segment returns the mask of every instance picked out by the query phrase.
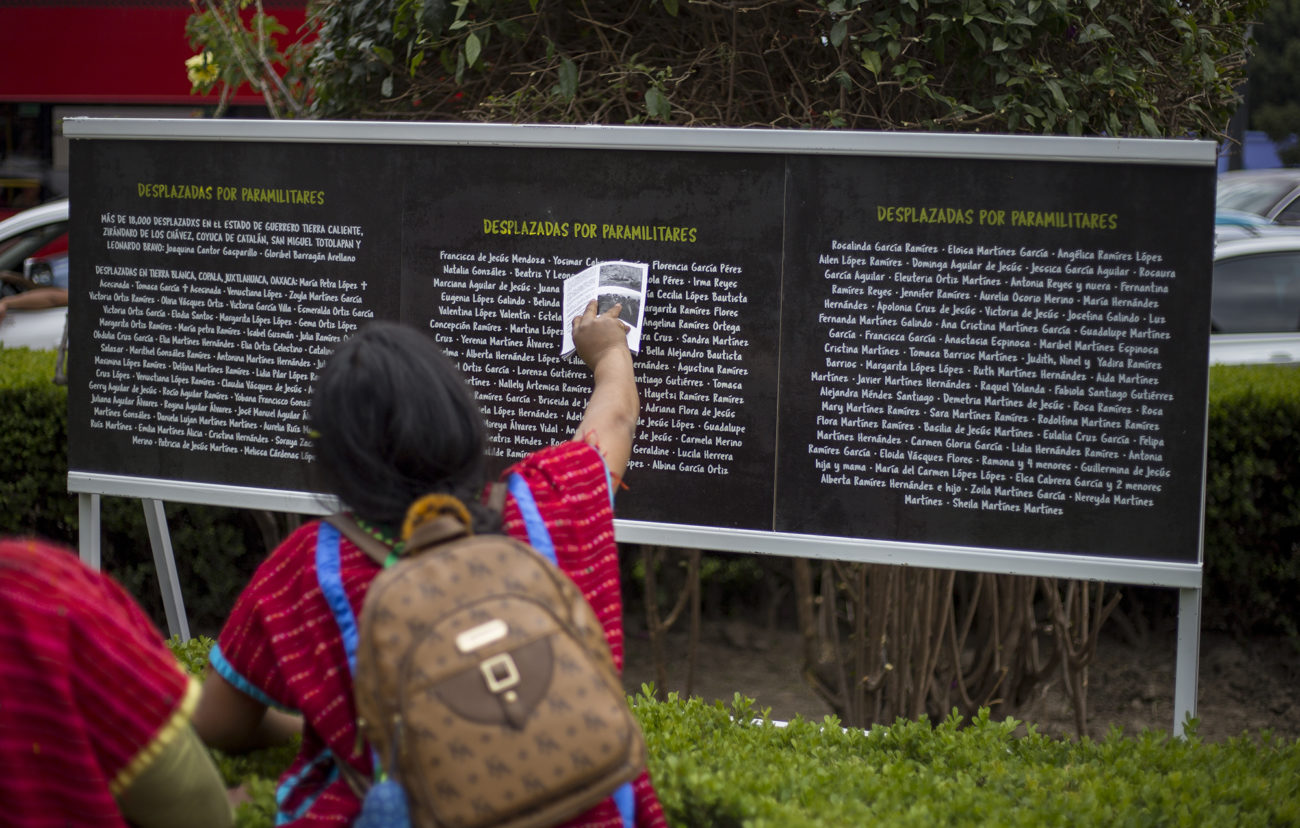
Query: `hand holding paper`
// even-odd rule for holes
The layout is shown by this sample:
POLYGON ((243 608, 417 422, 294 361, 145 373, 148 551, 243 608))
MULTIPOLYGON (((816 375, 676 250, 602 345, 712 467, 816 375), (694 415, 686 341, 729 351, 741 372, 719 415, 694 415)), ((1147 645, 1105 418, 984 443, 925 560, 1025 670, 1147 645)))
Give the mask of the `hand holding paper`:
POLYGON ((564 281, 562 304, 564 324, 560 355, 567 358, 575 352, 571 326, 572 319, 583 314, 588 304, 593 300, 597 302, 597 314, 603 314, 616 304, 622 304, 619 319, 628 326, 627 343, 630 352, 639 353, 639 349, 647 288, 648 264, 620 261, 607 261, 594 264, 564 281))

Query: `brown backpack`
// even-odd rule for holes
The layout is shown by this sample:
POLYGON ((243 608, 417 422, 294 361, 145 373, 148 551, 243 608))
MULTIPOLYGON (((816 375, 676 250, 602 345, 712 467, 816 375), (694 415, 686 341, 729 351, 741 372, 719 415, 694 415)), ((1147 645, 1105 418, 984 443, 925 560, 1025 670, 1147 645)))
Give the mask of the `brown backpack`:
MULTIPOLYGON (((516 828, 551 825, 581 814, 636 777, 645 766, 645 747, 639 725, 630 709, 599 620, 575 584, 532 546, 503 535, 472 535, 465 506, 449 496, 431 495, 412 505, 404 530, 405 554, 379 573, 369 587, 360 619, 355 655, 354 693, 359 725, 387 776, 401 783, 413 826, 498 826, 516 828)), ((383 554, 354 522, 339 515, 328 519, 373 556, 383 554)))

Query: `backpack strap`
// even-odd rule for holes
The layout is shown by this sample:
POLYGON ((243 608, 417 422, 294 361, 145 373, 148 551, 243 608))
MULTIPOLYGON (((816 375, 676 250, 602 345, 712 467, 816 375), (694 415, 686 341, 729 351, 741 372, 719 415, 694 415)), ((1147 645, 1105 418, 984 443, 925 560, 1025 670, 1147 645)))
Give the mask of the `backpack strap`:
MULTIPOLYGON (((339 628, 350 673, 355 674, 359 627, 341 580, 340 552, 339 545, 341 527, 335 524, 336 519, 345 527, 351 526, 355 531, 346 535, 370 556, 382 561, 369 547, 382 547, 376 550, 386 556, 389 551, 387 546, 365 534, 349 515, 333 515, 319 523, 316 551, 316 571, 319 585, 339 628)), ((331 751, 335 765, 357 797, 364 801, 374 782, 365 778, 341 757, 331 751)), ((377 773, 380 769, 379 757, 372 752, 372 763, 377 773)))
MULTIPOLYGON (((518 472, 512 472, 508 479, 509 494, 513 497, 524 521, 530 544, 535 549, 558 568, 558 563, 551 535, 525 478, 518 472)), ((622 819, 625 828, 635 828, 635 797, 632 783, 625 782, 611 794, 622 819)))
POLYGON ((394 551, 388 545, 365 532, 350 513, 344 512, 338 512, 328 516, 324 520, 333 526, 369 557, 382 566, 388 565, 388 559, 394 551))

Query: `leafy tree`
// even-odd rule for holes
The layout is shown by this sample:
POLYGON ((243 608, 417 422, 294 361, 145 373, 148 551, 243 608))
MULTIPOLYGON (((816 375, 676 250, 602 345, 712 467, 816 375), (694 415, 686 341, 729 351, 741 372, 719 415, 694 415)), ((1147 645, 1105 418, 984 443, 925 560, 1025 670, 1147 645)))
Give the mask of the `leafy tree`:
MULTIPOLYGON (((1250 123, 1253 128, 1263 130, 1274 142, 1285 142, 1300 132, 1300 104, 1296 99, 1297 84, 1300 80, 1300 0, 1272 0, 1253 29, 1254 45, 1247 68, 1248 80, 1247 104, 1250 112, 1250 123)), ((1300 145, 1280 149, 1279 155, 1284 164, 1300 164, 1300 145)))
MULTIPOLYGON (((907 0, 694 0, 630 0, 616 4, 574 0, 398 0, 362 4, 351 0, 320 0, 310 8, 315 38, 309 57, 277 74, 306 79, 289 106, 276 99, 274 112, 299 111, 311 117, 518 122, 704 125, 1222 137, 1242 80, 1248 24, 1262 13, 1267 0, 907 0)), ((212 25, 191 27, 195 45, 211 51, 223 75, 217 85, 250 81, 269 95, 281 94, 265 60, 249 60, 243 43, 265 41, 252 26, 234 38, 212 25)), ((240 20, 236 7, 249 0, 199 0, 213 20, 240 20)))

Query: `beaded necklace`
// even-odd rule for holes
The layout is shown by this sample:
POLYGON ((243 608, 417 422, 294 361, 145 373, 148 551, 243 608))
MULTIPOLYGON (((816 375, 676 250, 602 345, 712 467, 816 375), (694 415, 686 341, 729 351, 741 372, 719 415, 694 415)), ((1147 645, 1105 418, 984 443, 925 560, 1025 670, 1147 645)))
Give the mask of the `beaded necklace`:
POLYGON ((392 530, 385 526, 373 524, 353 514, 353 518, 358 527, 369 536, 384 544, 393 550, 389 558, 387 565, 402 554, 404 543, 392 530))

